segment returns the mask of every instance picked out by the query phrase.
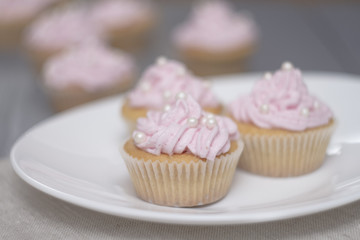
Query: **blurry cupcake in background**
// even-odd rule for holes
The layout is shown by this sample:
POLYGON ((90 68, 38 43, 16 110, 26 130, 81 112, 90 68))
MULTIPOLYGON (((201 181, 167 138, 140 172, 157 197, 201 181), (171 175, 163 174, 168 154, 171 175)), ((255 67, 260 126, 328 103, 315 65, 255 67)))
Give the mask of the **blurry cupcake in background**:
POLYGON ((21 42, 22 37, 22 33, 25 27, 31 22, 41 13, 45 10, 49 8, 64 2, 64 0, 0 0, 0 48, 13 48, 18 46, 21 42))
POLYGON ((69 49, 55 56, 48 61, 44 67, 43 76, 43 80, 44 88, 49 96, 53 106, 56 111, 60 111, 91 101, 119 93, 128 89, 132 84, 135 77, 135 66, 131 57, 120 50, 112 49, 100 44, 85 44, 69 49))
POLYGON ((155 13, 150 1, 142 0, 100 0, 102 1, 97 1, 92 5, 91 16, 95 25, 105 36, 112 45, 128 51, 132 51, 137 49, 143 45, 149 32, 153 27, 155 20, 155 13))
POLYGON ((58 8, 43 15, 36 20, 27 30, 25 36, 25 46, 29 54, 30 58, 34 63, 39 71, 47 59, 62 51, 85 42, 92 41, 99 38, 98 32, 92 23, 88 16, 88 11, 87 6, 80 4, 70 4, 65 7, 58 8))
POLYGON ((202 1, 193 8, 190 18, 175 29, 173 36, 174 45, 188 66, 195 74, 202 75, 212 75, 239 72, 244 70, 245 60, 253 53, 257 43, 258 37, 258 31, 255 23, 249 13, 235 12, 230 4, 225 1, 202 1))
POLYGON ((222 106, 211 90, 209 83, 201 80, 190 73, 182 63, 173 60, 169 60, 163 57, 160 57, 155 64, 151 65, 144 73, 139 82, 136 88, 129 93, 122 107, 122 116, 128 121, 130 130, 134 128, 137 119, 141 117, 145 117, 149 110, 162 110, 167 111, 171 103, 180 98, 182 98, 188 94, 192 96, 201 106, 206 111, 218 114, 222 112, 222 106))
POLYGON ((231 117, 236 121, 243 140, 245 144, 244 152, 239 162, 239 167, 250 172, 261 175, 275 177, 289 177, 302 175, 312 172, 321 166, 325 158, 326 150, 335 127, 335 121, 332 111, 322 101, 310 94, 305 84, 300 70, 293 67, 291 63, 287 62, 282 65, 282 68, 273 74, 267 72, 262 79, 256 83, 250 95, 240 97, 230 104, 229 109, 231 117))

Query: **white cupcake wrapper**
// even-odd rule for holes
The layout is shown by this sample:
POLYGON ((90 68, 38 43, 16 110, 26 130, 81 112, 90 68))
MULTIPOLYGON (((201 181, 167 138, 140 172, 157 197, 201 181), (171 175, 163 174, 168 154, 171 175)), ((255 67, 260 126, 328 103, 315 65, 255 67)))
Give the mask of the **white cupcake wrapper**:
POLYGON ((122 146, 120 151, 127 167, 137 194, 143 200, 160 205, 180 207, 188 207, 208 204, 216 201, 224 197, 227 193, 230 187, 238 161, 243 150, 244 144, 238 140, 238 146, 236 150, 229 154, 223 155, 217 158, 213 161, 202 161, 186 163, 185 161, 180 163, 174 162, 166 162, 138 159, 129 155, 122 146))
POLYGON ((302 133, 298 133, 281 136, 270 136, 245 134, 241 135, 245 145, 244 151, 239 162, 239 167, 247 171, 260 175, 276 177, 288 177, 301 175, 312 172, 321 166, 325 158, 326 150, 335 127, 335 123, 327 127, 316 129, 302 133))

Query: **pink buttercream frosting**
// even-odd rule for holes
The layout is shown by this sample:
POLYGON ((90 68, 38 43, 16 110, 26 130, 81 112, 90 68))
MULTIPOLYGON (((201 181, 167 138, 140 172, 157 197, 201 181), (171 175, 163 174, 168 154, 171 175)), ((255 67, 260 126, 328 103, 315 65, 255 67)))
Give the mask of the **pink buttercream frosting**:
POLYGON ((173 38, 176 45, 180 47, 191 47, 204 48, 213 51, 222 51, 252 44, 257 38, 257 29, 255 23, 248 13, 234 12, 229 4, 224 1, 208 1, 198 5, 194 8, 190 19, 181 25, 175 30, 173 38))
POLYGON ((60 1, 58 0, 0 0, 0 20, 3 21, 18 19, 24 19, 32 17, 46 7, 55 2, 60 1))
POLYGON ((162 109, 167 104, 174 102, 177 94, 180 92, 184 92, 190 94, 195 100, 199 102, 202 107, 206 107, 215 108, 219 106, 219 102, 209 87, 209 84, 197 78, 188 72, 185 66, 177 61, 164 59, 160 58, 157 63, 151 66, 146 70, 137 86, 128 96, 130 106, 135 108, 162 109))
POLYGON ((28 30, 26 36, 26 41, 29 46, 45 49, 61 49, 65 48, 96 39, 98 39, 98 30, 94 28, 92 23, 88 16, 88 11, 85 6, 77 5, 70 5, 69 7, 56 10, 46 14, 41 17, 32 24, 28 30))
POLYGON ((103 1, 99 1, 92 7, 91 15, 93 19, 95 24, 100 28, 106 29, 116 27, 126 27, 132 24, 147 18, 152 14, 152 7, 148 1, 121 0, 107 0, 103 1))
POLYGON ((251 123, 259 127, 269 129, 283 129, 293 131, 302 131, 308 128, 312 128, 326 124, 331 120, 333 116, 332 112, 325 104, 315 97, 310 94, 305 84, 300 70, 295 68, 288 64, 288 67, 277 71, 272 75, 266 73, 264 78, 257 82, 249 95, 241 97, 231 103, 229 109, 231 114, 238 122, 251 123))
POLYGON ((137 128, 133 134, 136 146, 143 150, 152 154, 158 155, 162 153, 170 155, 176 154, 180 154, 189 152, 196 156, 212 161, 219 155, 226 153, 229 151, 232 140, 237 140, 239 137, 236 124, 229 118, 220 116, 216 116, 207 113, 202 110, 200 105, 189 95, 188 96, 175 102, 168 111, 164 112, 154 111, 149 111, 146 118, 140 118, 137 122, 137 128), (211 126, 208 122, 212 122, 211 126))
POLYGON ((118 50, 111 49, 99 44, 85 44, 74 48, 70 49, 65 52, 50 59, 45 65, 44 74, 45 83, 50 87, 57 89, 62 89, 72 85, 79 86, 90 92, 110 87, 119 82, 128 80, 133 77, 134 71, 134 62, 130 56, 118 50))

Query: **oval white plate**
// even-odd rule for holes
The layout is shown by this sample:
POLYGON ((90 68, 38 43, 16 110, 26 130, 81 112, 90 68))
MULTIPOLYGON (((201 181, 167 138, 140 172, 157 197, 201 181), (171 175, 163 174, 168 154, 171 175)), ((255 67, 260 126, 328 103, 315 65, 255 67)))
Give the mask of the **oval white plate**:
MULTIPOLYGON (((334 111, 339 124, 330 146, 325 164, 318 170, 305 176, 285 179, 260 177, 238 170, 229 194, 222 200, 214 204, 203 207, 191 208, 175 208, 158 206, 140 200, 136 196, 124 163, 119 154, 118 145, 128 134, 125 122, 119 116, 119 109, 124 97, 110 98, 54 117, 34 127, 21 137, 14 146, 11 153, 13 167, 19 176, 32 186, 50 195, 80 206, 101 212, 119 216, 150 221, 167 223, 203 225, 252 223, 270 221, 305 215, 322 211, 343 205, 360 199, 360 111, 357 105, 360 101, 360 77, 334 73, 307 73, 305 78, 311 91, 330 105, 334 111)), ((259 74, 248 74, 240 76, 229 76, 214 80, 213 89, 220 98, 226 104, 240 94, 247 93, 251 88, 255 79, 259 79, 259 74)))

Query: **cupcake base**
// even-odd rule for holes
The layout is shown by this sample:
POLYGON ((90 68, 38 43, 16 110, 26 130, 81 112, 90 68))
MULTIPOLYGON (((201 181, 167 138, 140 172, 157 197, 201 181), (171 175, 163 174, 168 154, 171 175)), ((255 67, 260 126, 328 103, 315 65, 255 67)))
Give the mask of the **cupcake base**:
POLYGON ((46 61, 52 57, 62 52, 64 50, 60 49, 51 49, 53 50, 47 49, 49 50, 42 49, 38 49, 34 47, 28 46, 26 46, 27 56, 31 62, 37 73, 41 73, 41 72, 46 61))
POLYGON ((127 90, 131 87, 132 83, 132 78, 130 78, 125 81, 123 81, 116 86, 95 92, 89 92, 79 87, 70 87, 66 89, 57 90, 48 88, 45 90, 49 96, 53 109, 57 112, 63 111, 74 107, 83 104, 99 99, 117 94, 127 90))
POLYGON ((119 48, 128 52, 132 52, 132 53, 136 52, 144 46, 148 39, 148 34, 150 30, 153 26, 155 21, 152 16, 132 24, 131 26, 111 29, 106 34, 108 39, 112 46, 119 48))
POLYGON ((212 52, 208 50, 203 49, 189 48, 180 49, 180 54, 184 60, 189 69, 194 72, 195 75, 206 76, 226 74, 242 72, 246 70, 247 59, 254 51, 254 46, 250 45, 248 46, 243 46, 236 49, 232 49, 231 51, 217 52, 212 52))
POLYGON ((138 197, 145 201, 164 206, 183 207, 190 207, 208 204, 218 201, 226 195, 230 187, 240 155, 243 149, 243 143, 240 141, 236 142, 232 142, 230 152, 219 156, 213 161, 207 161, 190 154, 176 154, 171 156, 164 154, 157 156, 138 149, 131 139, 125 142, 120 151, 127 167, 138 197))
POLYGON ((19 46, 21 41, 22 32, 26 25, 27 25, 28 21, 24 19, 25 20, 19 20, 15 22, 11 23, 0 23, 0 49, 13 49, 19 46))
POLYGON ((238 127, 245 145, 244 152, 241 157, 238 166, 246 171, 260 175, 274 177, 291 177, 303 175, 311 172, 317 169, 322 165, 331 136, 335 128, 335 123, 332 119, 328 124, 319 127, 313 128, 300 132, 293 132, 284 130, 262 129, 250 124, 237 123, 238 127))

